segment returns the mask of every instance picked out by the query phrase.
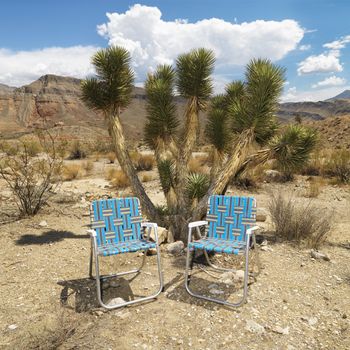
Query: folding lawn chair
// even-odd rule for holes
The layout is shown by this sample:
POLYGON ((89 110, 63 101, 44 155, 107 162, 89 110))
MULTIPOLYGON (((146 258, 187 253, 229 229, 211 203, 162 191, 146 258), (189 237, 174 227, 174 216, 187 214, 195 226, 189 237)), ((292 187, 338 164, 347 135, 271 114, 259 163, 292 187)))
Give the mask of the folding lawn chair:
POLYGON ((209 198, 206 221, 189 222, 188 248, 187 253, 185 279, 185 285, 186 289, 190 295, 229 306, 240 306, 246 301, 249 273, 248 267, 251 236, 253 245, 255 245, 255 236, 253 231, 259 228, 258 226, 253 226, 256 221, 256 202, 254 198, 248 197, 214 195, 209 198), (196 249, 203 250, 206 259, 210 267, 223 271, 232 271, 234 270, 218 267, 211 263, 207 252, 222 253, 241 255, 245 256, 244 286, 242 299, 236 303, 232 303, 225 301, 198 294, 190 290, 189 286, 191 277, 190 274, 192 270, 191 255, 196 249), (192 240, 192 228, 196 228, 198 234, 201 238, 197 240, 192 240), (200 235, 200 226, 206 226, 204 238, 200 235))
POLYGON ((142 219, 139 200, 133 197, 128 198, 119 198, 115 199, 99 200, 92 202, 90 210, 91 226, 92 230, 89 230, 91 237, 91 248, 89 272, 91 278, 93 278, 92 274, 93 256, 95 257, 95 267, 97 292, 98 300, 102 307, 108 309, 112 309, 155 298, 159 295, 163 288, 163 279, 161 269, 160 253, 158 241, 157 227, 157 223, 142 222, 142 219), (105 304, 102 299, 101 284, 101 280, 106 280, 107 278, 139 273, 145 262, 147 250, 151 248, 156 248, 157 252, 157 260, 160 286, 158 291, 153 295, 126 302, 121 304, 113 305, 105 304), (99 266, 99 258, 102 256, 107 256, 133 252, 144 251, 143 261, 140 268, 111 275, 100 275, 99 266), (156 242, 149 241, 151 228, 154 230, 156 242), (142 233, 145 228, 145 235, 142 233))

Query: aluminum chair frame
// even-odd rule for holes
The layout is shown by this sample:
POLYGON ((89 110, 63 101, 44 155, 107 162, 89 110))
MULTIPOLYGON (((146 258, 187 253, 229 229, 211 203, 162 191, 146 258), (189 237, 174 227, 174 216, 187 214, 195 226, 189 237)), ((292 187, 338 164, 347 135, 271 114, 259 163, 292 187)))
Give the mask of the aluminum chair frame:
MULTIPOLYGON (((255 226, 250 228, 246 232, 245 249, 238 255, 244 255, 245 265, 244 273, 243 290, 243 294, 241 299, 236 303, 234 303, 210 297, 193 292, 190 288, 191 272, 192 272, 191 255, 194 252, 187 248, 186 264, 185 273, 185 287, 187 291, 191 296, 206 300, 207 301, 215 302, 226 306, 233 307, 238 307, 242 305, 246 302, 247 298, 248 290, 249 268, 249 254, 251 238, 253 242, 254 247, 256 248, 256 244, 254 231, 260 228, 259 226, 255 226)), ((202 236, 199 228, 208 225, 208 221, 196 221, 188 224, 188 243, 192 242, 193 235, 192 234, 192 229, 196 228, 197 236, 204 239, 206 235, 202 236)), ((222 268, 215 265, 211 262, 208 255, 206 250, 204 248, 203 252, 209 266, 214 269, 220 271, 235 271, 234 269, 222 268)), ((258 268, 260 273, 260 262, 258 262, 258 268)))
POLYGON ((161 265, 160 251, 158 237, 158 226, 156 223, 146 222, 141 223, 141 227, 148 231, 146 235, 148 241, 150 238, 150 234, 152 229, 154 231, 157 255, 157 261, 159 281, 159 288, 156 293, 149 296, 139 298, 135 300, 127 301, 123 303, 112 305, 105 304, 102 297, 102 291, 101 280, 106 280, 113 277, 118 277, 130 274, 136 274, 140 273, 145 263, 148 248, 147 250, 143 250, 144 254, 140 268, 133 269, 129 271, 120 272, 115 274, 104 275, 100 275, 99 260, 100 255, 98 253, 97 234, 95 230, 91 229, 86 231, 90 234, 91 240, 91 245, 89 267, 89 277, 96 280, 97 295, 98 301, 101 306, 106 309, 110 310, 141 302, 148 301, 157 298, 159 294, 163 291, 164 287, 161 265), (95 260, 95 277, 94 277, 92 273, 93 267, 93 260, 95 260))

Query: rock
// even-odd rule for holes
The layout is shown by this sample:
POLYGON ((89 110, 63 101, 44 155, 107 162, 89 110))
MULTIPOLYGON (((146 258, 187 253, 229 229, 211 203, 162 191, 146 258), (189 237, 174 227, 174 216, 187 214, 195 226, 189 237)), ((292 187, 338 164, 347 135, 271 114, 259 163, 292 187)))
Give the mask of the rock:
POLYGON ((319 320, 315 317, 311 317, 308 319, 308 323, 310 326, 314 326, 318 321, 319 320))
POLYGON ((167 248, 167 252, 170 254, 175 255, 179 254, 183 251, 184 247, 184 243, 181 241, 176 241, 176 242, 168 244, 167 248))
POLYGON ((104 312, 100 310, 96 310, 92 313, 95 315, 99 317, 103 315, 104 313, 104 312))
POLYGON ((113 314, 117 317, 121 319, 126 319, 130 317, 131 316, 131 312, 127 311, 128 312, 123 311, 119 311, 121 310, 117 311, 113 314))
POLYGON ((151 248, 147 250, 147 255, 150 256, 158 254, 157 253, 157 249, 155 248, 151 248))
POLYGON ((247 320, 245 329, 253 333, 261 334, 265 333, 265 328, 263 326, 252 320, 247 320))
MULTIPOLYGON (((168 234, 168 230, 166 228, 162 227, 158 227, 157 234, 158 232, 158 240, 159 244, 161 244, 167 242, 168 234)), ((156 240, 154 230, 152 227, 150 235, 150 239, 155 242, 156 240)))
POLYGON ((289 333, 289 327, 281 328, 283 327, 277 326, 273 328, 272 327, 272 331, 279 334, 288 335, 289 333))
POLYGON ((167 243, 171 243, 175 242, 174 236, 171 230, 169 228, 167 238, 167 243))
POLYGON ((123 298, 119 297, 115 298, 114 298, 110 300, 107 304, 109 306, 117 305, 125 303, 125 300, 123 298))
POLYGON ((214 289, 210 289, 209 292, 210 294, 217 295, 224 294, 224 291, 223 291, 216 289, 212 288, 214 289))
POLYGON ((256 217, 256 221, 259 222, 265 222, 266 220, 268 215, 268 211, 264 208, 259 208, 257 211, 256 217))
POLYGON ((44 220, 42 221, 38 224, 40 227, 47 227, 48 225, 46 221, 44 220))
POLYGON ((321 260, 330 261, 330 258, 325 254, 316 250, 312 249, 310 252, 311 257, 315 259, 321 260))
POLYGON ((234 280, 237 281, 243 281, 245 274, 246 273, 242 270, 238 270, 234 272, 234 280))
POLYGON ((282 174, 279 171, 275 170, 271 170, 269 169, 264 171, 266 181, 269 182, 278 181, 282 178, 282 174))
POLYGON ((14 330, 17 329, 18 326, 16 324, 12 324, 8 326, 9 331, 10 330, 14 330))

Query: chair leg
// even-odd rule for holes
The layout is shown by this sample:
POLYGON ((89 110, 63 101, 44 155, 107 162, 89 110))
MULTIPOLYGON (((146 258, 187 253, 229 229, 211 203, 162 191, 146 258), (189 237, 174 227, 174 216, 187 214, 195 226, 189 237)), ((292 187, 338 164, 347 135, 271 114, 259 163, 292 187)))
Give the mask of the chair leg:
POLYGON ((99 257, 96 250, 94 246, 95 263, 96 279, 97 297, 99 302, 101 306, 109 310, 123 307, 129 305, 154 299, 163 291, 163 277, 161 267, 160 250, 158 245, 157 247, 157 261, 159 276, 159 280, 160 286, 158 291, 154 294, 150 296, 137 299, 137 300, 128 301, 120 304, 114 305, 108 305, 103 302, 101 284, 101 279, 104 279, 117 276, 122 276, 128 274, 135 273, 139 273, 145 262, 146 256, 146 252, 145 252, 142 263, 141 268, 133 270, 119 273, 114 275, 100 276, 99 267, 99 257))
POLYGON ((236 303, 231 303, 224 300, 217 299, 209 297, 195 293, 191 290, 189 286, 190 282, 190 277, 191 279, 190 273, 193 269, 190 269, 190 257, 191 253, 189 249, 187 249, 186 265, 185 276, 185 287, 187 291, 191 296, 225 305, 231 307, 238 307, 242 305, 246 301, 247 297, 248 286, 249 270, 249 245, 245 251, 245 269, 243 285, 243 295, 240 301, 236 303))
POLYGON ((90 252, 89 268, 89 278, 92 279, 93 279, 92 271, 93 259, 93 244, 91 241, 90 252))

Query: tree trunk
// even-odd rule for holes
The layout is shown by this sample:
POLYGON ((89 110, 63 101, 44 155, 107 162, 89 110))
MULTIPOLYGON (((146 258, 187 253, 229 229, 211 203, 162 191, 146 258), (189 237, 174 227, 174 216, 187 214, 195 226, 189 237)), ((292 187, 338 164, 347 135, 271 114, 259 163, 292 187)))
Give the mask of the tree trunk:
POLYGON ((218 173, 218 175, 214 183, 212 183, 207 193, 201 200, 198 205, 195 209, 192 214, 192 220, 199 220, 206 214, 207 203, 210 196, 216 194, 221 194, 224 190, 230 180, 237 172, 246 159, 251 146, 253 141, 253 133, 251 130, 247 130, 240 135, 237 141, 234 145, 234 148, 232 152, 230 157, 218 173))
POLYGON ((108 120, 110 133, 116 150, 116 156, 121 167, 127 176, 130 182, 134 195, 140 199, 141 205, 145 213, 150 220, 158 222, 159 220, 159 216, 157 211, 155 207, 146 193, 138 177, 135 169, 131 160, 127 149, 122 127, 119 116, 119 111, 116 115, 110 114, 108 116, 108 120))

